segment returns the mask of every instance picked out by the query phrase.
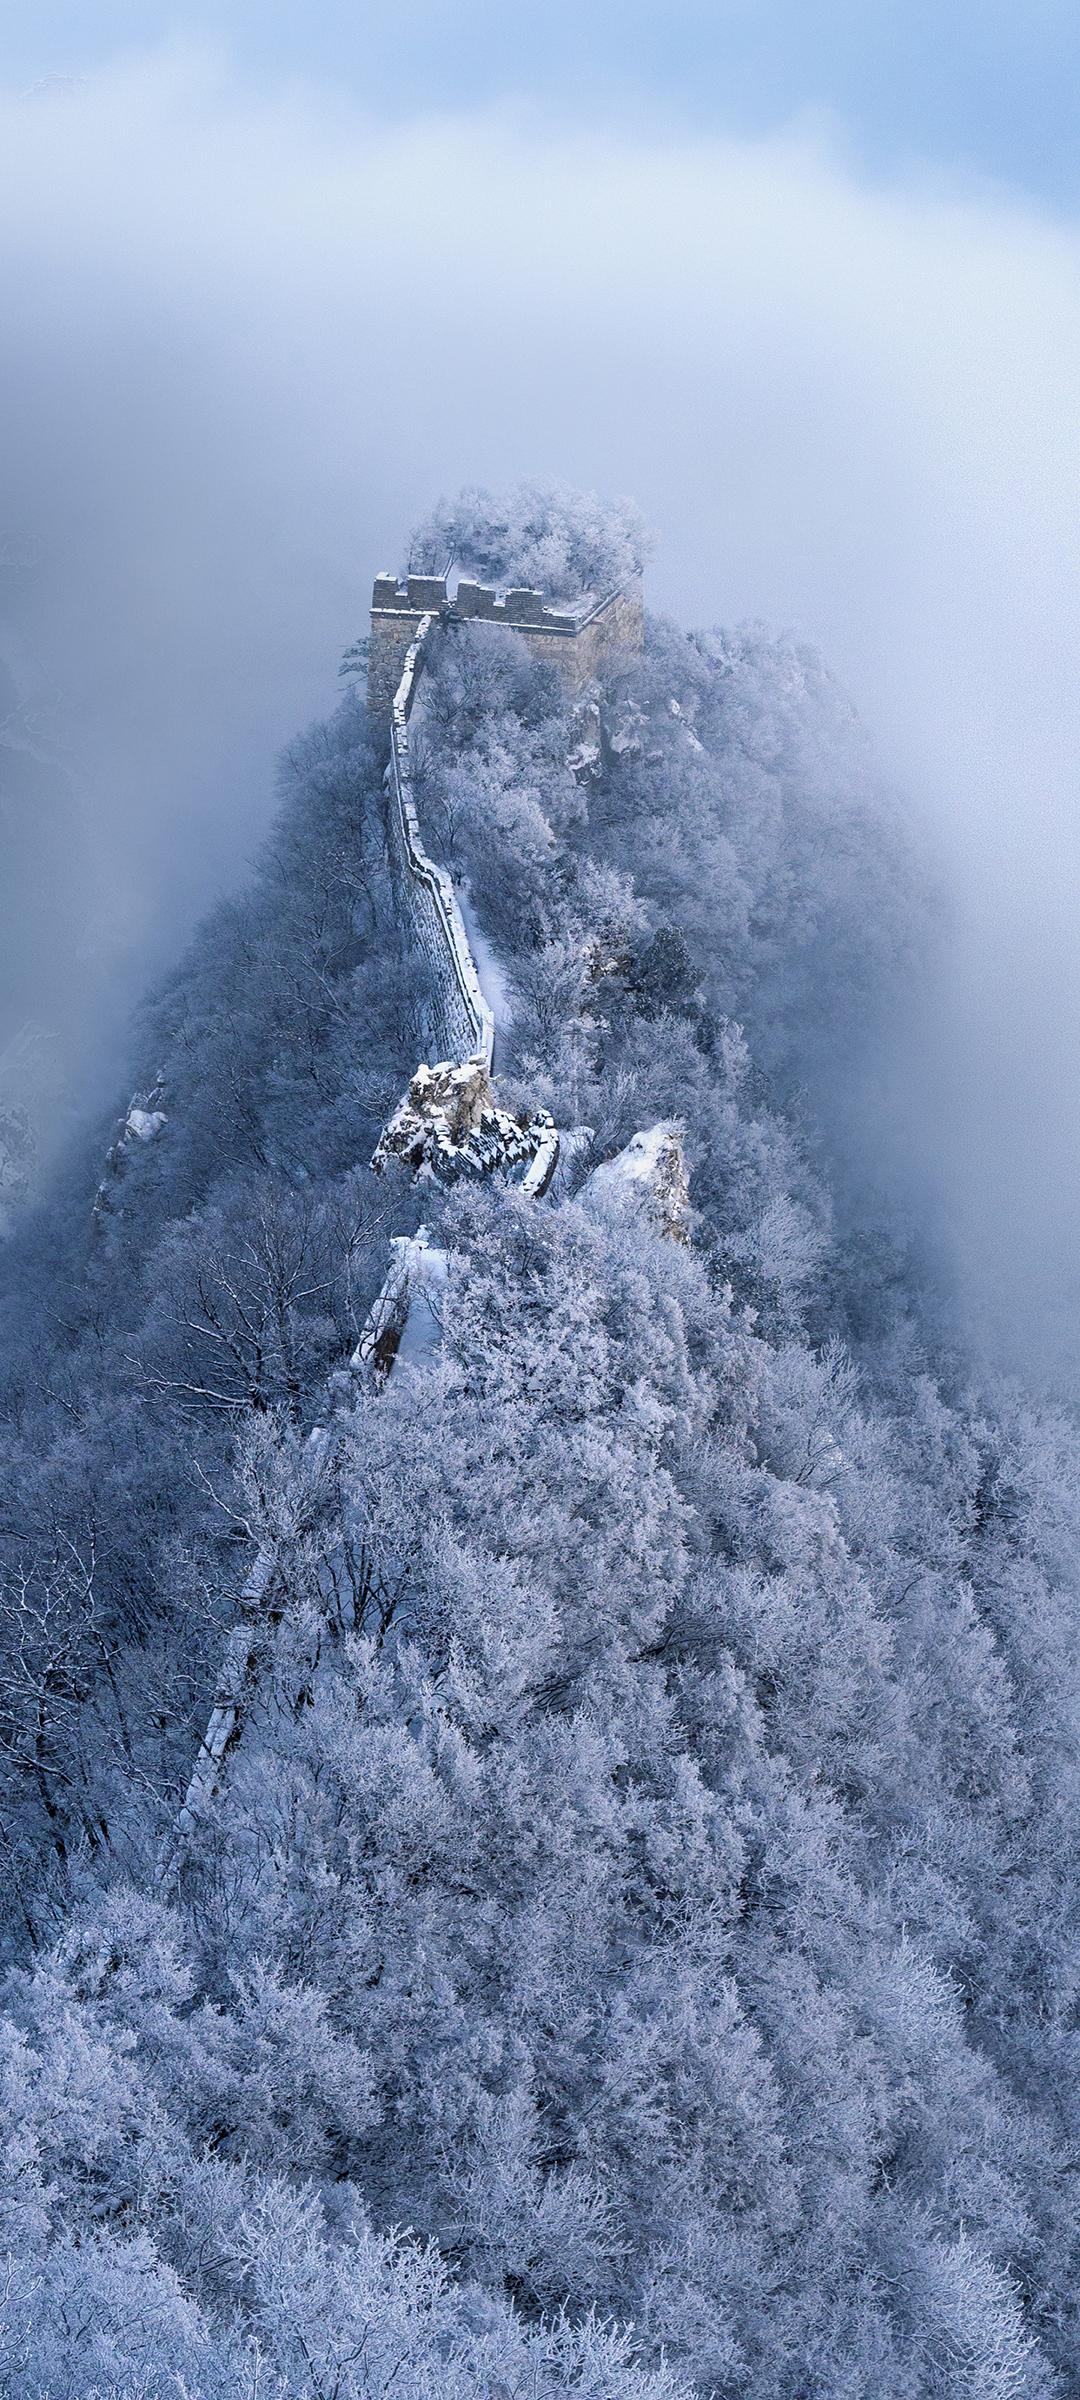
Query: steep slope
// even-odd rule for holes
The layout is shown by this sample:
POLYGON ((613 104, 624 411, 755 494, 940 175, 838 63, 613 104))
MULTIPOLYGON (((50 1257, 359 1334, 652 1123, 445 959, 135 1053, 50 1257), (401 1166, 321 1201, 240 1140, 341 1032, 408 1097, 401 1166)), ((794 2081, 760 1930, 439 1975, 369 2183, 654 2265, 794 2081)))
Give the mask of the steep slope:
MULTIPOLYGON (((553 677, 485 627, 434 634, 411 739, 418 831, 429 854, 463 881, 507 985, 498 1097, 508 1111, 547 1107, 563 1135, 559 1177, 540 1202, 494 1176, 422 1180, 365 1163, 438 1018, 438 995, 396 911, 378 754, 355 703, 296 748, 282 821, 253 897, 222 912, 148 1025, 139 1088, 162 1072, 159 1138, 130 1149, 94 1231, 89 1160, 7 1251, 5 1821, 23 1896, 2 2039, 14 2144, 1 2194, 10 2264, 3 2376, 18 2400, 77 2391, 262 2395, 722 2393, 726 2400, 1034 2400, 1077 2383, 1074 2100, 1078 1438, 1073 1420, 980 1386, 942 1345, 917 1229, 867 1199, 847 1105, 928 930, 919 879, 844 702, 813 658, 759 635, 691 637, 654 623, 645 654, 572 711, 553 677), (159 1872, 241 1586, 260 1553, 273 1556, 273 1605, 260 1615, 246 1733, 181 1862, 159 1872), (435 1341, 381 1384, 345 1370, 399 1234, 421 1215, 447 1262, 435 1341), (610 1164, 656 1125, 681 1128, 691 1203, 656 1213, 650 1179, 610 1164)), ((535 497, 477 515, 490 574, 538 538, 535 497)), ((573 508, 553 512, 552 546, 574 572, 573 508)))

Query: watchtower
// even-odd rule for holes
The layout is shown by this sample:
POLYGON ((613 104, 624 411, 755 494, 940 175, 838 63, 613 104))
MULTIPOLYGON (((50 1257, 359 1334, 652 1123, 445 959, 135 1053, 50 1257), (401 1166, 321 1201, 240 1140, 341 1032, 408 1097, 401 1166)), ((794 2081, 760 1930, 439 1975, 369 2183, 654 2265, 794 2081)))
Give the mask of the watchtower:
POLYGON ((541 592, 525 586, 502 591, 461 576, 451 591, 451 576, 409 574, 401 579, 385 571, 376 576, 373 590, 368 668, 368 702, 373 716, 387 719, 409 649, 424 616, 436 614, 451 622, 489 622, 516 633, 534 658, 555 666, 570 690, 578 690, 595 675, 603 659, 616 652, 640 651, 645 637, 641 575, 635 574, 603 597, 589 592, 574 600, 548 604, 541 592))

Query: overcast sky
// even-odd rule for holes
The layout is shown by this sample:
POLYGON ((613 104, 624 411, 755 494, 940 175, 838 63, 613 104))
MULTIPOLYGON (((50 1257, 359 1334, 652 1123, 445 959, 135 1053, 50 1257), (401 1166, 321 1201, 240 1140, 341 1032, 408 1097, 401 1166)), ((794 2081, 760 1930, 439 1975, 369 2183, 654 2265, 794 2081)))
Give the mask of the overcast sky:
POLYGON ((333 700, 338 655, 361 627, 373 568, 399 559, 407 527, 444 489, 535 474, 636 496, 659 535, 650 597, 689 623, 762 617, 815 639, 854 692, 888 772, 904 784, 950 886, 957 924, 929 1076, 945 1181, 966 1251, 1011 1284, 1020 1312, 1055 1310, 1080 1248, 1078 684, 1080 292, 1074 104, 1080 35, 1065 8, 691 5, 487 5, 179 7, 7 0, 0 50, 0 330, 5 401, 0 464, 0 650, 44 722, 53 783, 27 802, 7 904, 28 942, 10 941, 9 1031, 43 1020, 63 1050, 110 1015, 178 945, 209 895, 239 875, 269 811, 273 755, 290 731, 333 700))
POLYGON ((305 0, 126 0, 5 0, 3 37, 11 74, 28 82, 50 73, 84 73, 124 49, 196 35, 228 46, 249 89, 287 77, 329 87, 363 106, 399 117, 434 108, 471 109, 508 97, 533 103, 546 120, 684 126, 760 136, 803 116, 828 123, 851 156, 876 171, 922 163, 1004 180, 1068 205, 1080 190, 1077 95, 1080 78, 1080 17, 1073 0, 812 0, 550 0, 530 9, 499 0, 305 0))

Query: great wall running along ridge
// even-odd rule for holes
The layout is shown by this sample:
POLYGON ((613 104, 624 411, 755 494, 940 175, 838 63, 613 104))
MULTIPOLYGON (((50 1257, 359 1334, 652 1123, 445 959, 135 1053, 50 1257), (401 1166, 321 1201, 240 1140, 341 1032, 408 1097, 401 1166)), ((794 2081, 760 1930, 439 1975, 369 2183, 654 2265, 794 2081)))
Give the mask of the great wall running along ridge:
MULTIPOLYGON (((469 1141, 488 1146, 477 1162, 480 1172, 499 1164, 499 1149, 528 1197, 540 1198, 552 1179, 558 1156, 558 1133, 545 1111, 521 1128, 495 1108, 490 1082, 494 1062, 495 1020, 484 993, 451 879, 424 851, 410 782, 409 725, 427 641, 438 618, 425 610, 413 624, 391 705, 390 758, 386 773, 388 846, 397 888, 413 937, 431 967, 434 999, 432 1031, 448 1057, 433 1069, 419 1069, 372 1159, 377 1170, 392 1152, 410 1157, 406 1141, 395 1143, 395 1127, 403 1134, 421 1077, 427 1076, 435 1107, 414 1106, 410 1138, 430 1172, 443 1163, 467 1163, 469 1141)), ((264 1630, 275 1618, 276 1559, 262 1548, 241 1590, 242 1618, 227 1640, 209 1719, 172 1833, 158 1863, 159 1886, 179 1872, 190 1841, 213 1808, 226 1781, 227 1767, 257 1689, 265 1645, 264 1630)), ((420 1226, 416 1235, 393 1241, 391 1264, 349 1362, 349 1374, 378 1389, 401 1356, 412 1310, 436 1290, 446 1262, 420 1226)), ((310 1451, 324 1464, 331 1444, 331 1427, 318 1425, 309 1437, 310 1451)), ((438 1322, 433 1304, 428 1310, 433 1330, 438 1322)))
POLYGON ((439 619, 424 614, 407 652, 390 715, 390 762, 387 769, 387 838, 393 882, 414 943, 429 966, 433 997, 429 1029, 439 1063, 420 1067, 386 1128, 371 1162, 378 1172, 389 1157, 399 1156, 417 1171, 426 1166, 447 1181, 455 1173, 504 1172, 534 1198, 549 1185, 557 1161, 558 1138, 551 1116, 540 1110, 529 1120, 514 1120, 497 1107, 491 1084, 497 1030, 450 876, 428 856, 421 841, 412 783, 408 730, 428 642, 439 619))
POLYGON ((644 637, 643 589, 637 573, 606 594, 586 593, 576 600, 552 605, 539 590, 516 586, 504 591, 461 577, 452 593, 450 568, 442 576, 378 574, 374 580, 368 660, 368 704, 373 719, 383 723, 392 711, 410 649, 427 620, 489 623, 514 633, 537 662, 554 666, 569 689, 581 690, 614 652, 640 652, 644 637))
MULTIPOLYGON (((520 634, 534 657, 552 657, 571 691, 590 682, 602 657, 643 646, 643 610, 638 577, 601 600, 588 596, 577 609, 551 610, 538 592, 515 589, 502 596, 480 585, 460 581, 453 604, 447 598, 447 578, 379 576, 374 584, 368 702, 376 718, 383 714, 386 677, 396 672, 389 696, 390 760, 386 771, 387 836, 392 875, 413 937, 429 964, 434 992, 430 1032, 446 1054, 438 1064, 418 1068, 371 1161, 377 1172, 390 1155, 435 1176, 499 1172, 533 1200, 546 1193, 558 1161, 558 1133, 544 1110, 522 1123, 497 1108, 492 1090, 496 1029, 450 876, 423 850, 412 786, 408 727, 430 637, 436 625, 480 619, 520 634)), ((159 1885, 179 1872, 190 1840, 211 1812, 225 1785, 227 1766, 258 1688, 268 1634, 282 1607, 276 1559, 265 1547, 259 1551, 239 1595, 242 1615, 226 1644, 212 1710, 172 1833, 159 1860, 159 1885)), ((445 1256, 420 1225, 415 1235, 394 1238, 391 1263, 348 1363, 348 1373, 331 1379, 332 1422, 314 1427, 306 1444, 317 1470, 332 1464, 334 1427, 358 1382, 378 1391, 400 1359, 415 1365, 438 1338, 438 1297, 446 1268, 445 1256), (424 1311, 425 1333, 409 1343, 413 1308, 424 1311)), ((622 1155, 588 1179, 611 1200, 649 1184, 658 1230, 684 1241, 688 1203, 679 1127, 659 1125, 637 1136, 622 1155)))
MULTIPOLYGON (((429 641, 436 625, 481 620, 515 632, 533 656, 554 663, 570 691, 587 685, 606 656, 643 647, 643 607, 640 577, 601 598, 588 594, 576 608, 552 609, 538 592, 513 588, 505 594, 462 580, 451 602, 446 577, 378 576, 374 585, 369 656, 369 709, 377 721, 389 713, 390 757, 386 772, 387 836, 391 869, 411 933, 432 971, 432 1036, 446 1055, 436 1066, 419 1068, 376 1149, 373 1168, 394 1154, 429 1173, 501 1171, 532 1199, 545 1194, 558 1160, 558 1133, 545 1111, 523 1125, 496 1108, 491 1084, 497 1032, 450 876, 423 850, 412 785, 408 729, 429 641)), ((211 1714, 175 1824, 159 1863, 159 1884, 180 1871, 189 1842, 218 1800, 262 1671, 266 1634, 280 1610, 276 1559, 261 1548, 241 1590, 242 1617, 227 1641, 211 1714)), ((378 1389, 405 1354, 414 1302, 423 1307, 437 1340, 437 1297, 446 1262, 422 1225, 414 1236, 394 1239, 391 1264, 334 1396, 334 1414, 343 1413, 342 1383, 378 1389)), ((679 1184, 676 1206, 665 1201, 657 1217, 662 1229, 684 1239, 685 1187, 677 1128, 664 1126, 636 1139, 677 1153, 678 1176, 668 1160, 665 1193, 679 1184)), ((318 1467, 329 1466, 333 1447, 333 1422, 313 1428, 307 1446, 318 1467)), ((626 1156, 629 1185, 640 1179, 632 1145, 626 1156)))
POLYGON ((451 879, 423 850, 412 782, 409 726, 433 629, 481 622, 515 634, 531 657, 554 666, 569 691, 579 692, 592 680, 603 661, 620 653, 641 651, 644 637, 643 586, 637 573, 606 594, 588 593, 557 607, 535 589, 516 585, 504 592, 462 576, 451 595, 451 561, 443 575, 379 573, 374 580, 368 658, 368 708, 375 723, 389 718, 390 756, 387 774, 387 835, 393 878, 414 942, 431 969, 433 997, 430 1033, 441 1063, 419 1069, 379 1143, 372 1163, 378 1169, 393 1155, 440 1174, 502 1171, 534 1197, 546 1190, 557 1162, 558 1136, 546 1111, 516 1123, 497 1107, 491 1086, 496 1028, 451 879))
POLYGON ((409 721, 415 701, 427 641, 437 619, 430 612, 421 616, 407 648, 391 707, 389 765, 387 771, 387 836, 393 881, 414 940, 432 971, 435 1000, 431 1031, 443 1059, 456 1061, 477 1058, 490 1076, 494 1061, 495 1027, 493 1013, 484 995, 451 878, 427 856, 421 841, 413 793, 409 744, 409 721))

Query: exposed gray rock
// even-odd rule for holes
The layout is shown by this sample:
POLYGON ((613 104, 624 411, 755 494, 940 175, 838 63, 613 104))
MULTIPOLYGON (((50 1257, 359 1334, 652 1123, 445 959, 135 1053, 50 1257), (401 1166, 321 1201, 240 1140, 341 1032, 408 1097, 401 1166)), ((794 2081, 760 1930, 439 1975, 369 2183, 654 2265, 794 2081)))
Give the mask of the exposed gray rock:
POLYGON ((417 1173, 427 1172, 449 1182, 462 1175, 480 1177, 497 1172, 523 1181, 540 1153, 553 1138, 554 1128, 548 1112, 539 1109, 531 1118, 516 1116, 498 1106, 484 1061, 474 1058, 457 1065, 451 1062, 420 1066, 383 1133, 371 1162, 377 1173, 391 1159, 399 1159, 417 1173))
POLYGON ((603 1215, 619 1215, 628 1210, 644 1210, 661 1233, 680 1242, 688 1242, 689 1186, 682 1144, 682 1128, 672 1120, 639 1132, 617 1156, 594 1169, 581 1188, 581 1201, 603 1215))

